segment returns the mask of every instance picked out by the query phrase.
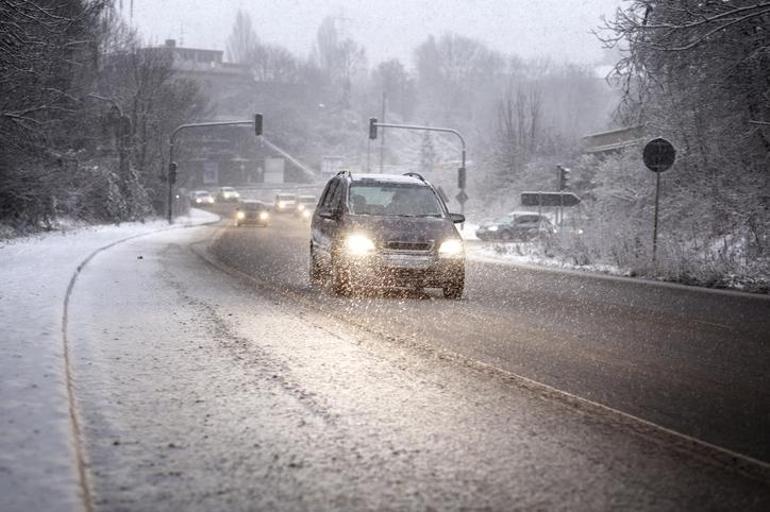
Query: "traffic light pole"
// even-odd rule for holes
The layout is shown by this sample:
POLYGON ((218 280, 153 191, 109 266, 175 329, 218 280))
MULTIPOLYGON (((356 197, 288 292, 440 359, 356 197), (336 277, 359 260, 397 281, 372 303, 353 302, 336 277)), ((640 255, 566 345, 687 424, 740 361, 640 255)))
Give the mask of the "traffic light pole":
MULTIPOLYGON (((376 122, 372 117, 370 127, 374 127, 391 128, 418 131, 428 131, 446 133, 450 133, 458 137, 461 143, 461 165, 459 172, 462 177, 459 181, 459 188, 464 191, 465 187, 466 150, 466 143, 464 138, 460 132, 451 128, 446 128, 416 125, 385 123, 376 122)), ((464 213, 464 200, 461 203, 461 213, 464 213)), ((373 138, 370 131, 370 139, 373 138)), ((376 139, 376 131, 374 134, 376 139)))
POLYGON ((260 136, 262 131, 261 114, 256 114, 255 119, 244 121, 234 121, 212 122, 193 123, 183 124, 176 127, 172 132, 170 136, 169 149, 169 164, 166 178, 168 183, 167 194, 167 220, 169 224, 173 224, 173 213, 172 209, 173 203, 173 190, 175 179, 176 164, 174 160, 175 140, 178 133, 184 130, 196 128, 203 128, 229 126, 254 126, 258 136, 260 136))

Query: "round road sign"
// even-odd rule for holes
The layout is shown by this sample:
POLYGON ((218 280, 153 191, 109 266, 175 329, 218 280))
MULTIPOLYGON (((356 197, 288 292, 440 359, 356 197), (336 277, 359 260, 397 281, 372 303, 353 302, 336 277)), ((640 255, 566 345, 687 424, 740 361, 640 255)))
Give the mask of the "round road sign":
POLYGON ((651 171, 659 173, 666 171, 672 166, 675 160, 676 151, 673 145, 667 140, 663 138, 656 138, 647 143, 643 150, 643 160, 645 164, 651 171))

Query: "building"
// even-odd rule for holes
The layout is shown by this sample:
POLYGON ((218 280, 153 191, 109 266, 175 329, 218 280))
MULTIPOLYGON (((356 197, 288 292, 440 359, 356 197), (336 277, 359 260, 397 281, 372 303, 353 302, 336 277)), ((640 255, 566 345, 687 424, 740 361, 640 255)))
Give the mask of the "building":
POLYGON ((584 154, 590 154, 600 156, 616 152, 630 146, 640 145, 645 141, 644 126, 638 125, 589 135, 582 138, 583 150, 584 154))
MULTIPOLYGON (((224 120, 251 119, 255 112, 263 112, 273 120, 278 116, 270 116, 271 110, 279 111, 282 104, 300 104, 304 91, 301 85, 259 81, 248 66, 223 61, 223 51, 180 47, 170 38, 162 46, 147 48, 146 51, 168 53, 171 57, 171 64, 177 78, 195 81, 209 101, 212 120, 224 120)), ((257 184, 264 181, 265 159, 275 155, 265 148, 257 144, 253 133, 242 128, 217 128, 199 132, 187 131, 182 137, 196 142, 180 153, 178 160, 181 179, 187 170, 187 181, 182 185, 190 188, 222 185, 237 186, 257 184)), ((288 161, 286 177, 291 181, 303 175, 288 161)))

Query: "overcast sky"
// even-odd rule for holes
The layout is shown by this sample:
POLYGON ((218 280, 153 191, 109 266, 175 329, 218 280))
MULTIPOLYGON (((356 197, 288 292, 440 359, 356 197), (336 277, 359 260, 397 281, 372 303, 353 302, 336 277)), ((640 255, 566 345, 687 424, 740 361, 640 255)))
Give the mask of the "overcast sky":
MULTIPOLYGON (((239 8, 249 13, 258 36, 265 42, 283 45, 295 53, 305 56, 310 52, 319 23, 327 15, 338 16, 346 35, 365 45, 371 65, 395 56, 411 66, 413 49, 430 34, 438 35, 450 31, 478 39, 501 51, 527 57, 548 56, 558 61, 596 62, 602 58, 601 46, 589 32, 600 23, 600 15, 611 16, 623 0, 251 0, 133 0, 133 24, 148 43, 161 43, 166 39, 182 39, 185 47, 223 49, 239 8)), ((131 0, 122 0, 124 16, 129 19, 131 0)))

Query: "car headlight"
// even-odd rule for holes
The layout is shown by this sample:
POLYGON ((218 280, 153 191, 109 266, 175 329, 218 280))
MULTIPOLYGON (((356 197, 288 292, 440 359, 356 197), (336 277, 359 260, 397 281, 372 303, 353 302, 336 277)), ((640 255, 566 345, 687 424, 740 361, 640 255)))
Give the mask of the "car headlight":
POLYGON ((495 232, 493 231, 498 231, 498 226, 494 225, 492 226, 490 226, 487 228, 489 232, 490 231, 495 232))
POLYGON ((444 257, 455 257, 463 255, 463 246, 462 242, 458 239, 450 239, 445 241, 440 245, 439 250, 439 256, 444 257))
POLYGON ((245 212, 241 211, 238 211, 236 214, 236 218, 240 220, 244 219, 245 217, 245 212))
POLYGON ((200 204, 201 203, 201 199, 200 198, 196 198, 195 201, 196 204, 200 204))
POLYGON ((370 238, 363 234, 355 233, 348 236, 345 241, 345 247, 348 254, 355 256, 363 256, 372 253, 375 249, 374 243, 370 238))
POLYGON ((277 203, 277 207, 280 209, 281 209, 285 208, 286 204, 284 201, 280 201, 277 203))
POLYGON ((267 212, 265 211, 263 211, 259 213, 259 219, 265 221, 263 220, 267 220, 269 216, 267 212))
POLYGON ((311 212, 307 210, 303 210, 302 213, 302 217, 305 218, 310 218, 311 216, 311 212))
POLYGON ((302 211, 306 208, 305 207, 303 204, 299 204, 297 207, 297 210, 301 212, 302 211))

